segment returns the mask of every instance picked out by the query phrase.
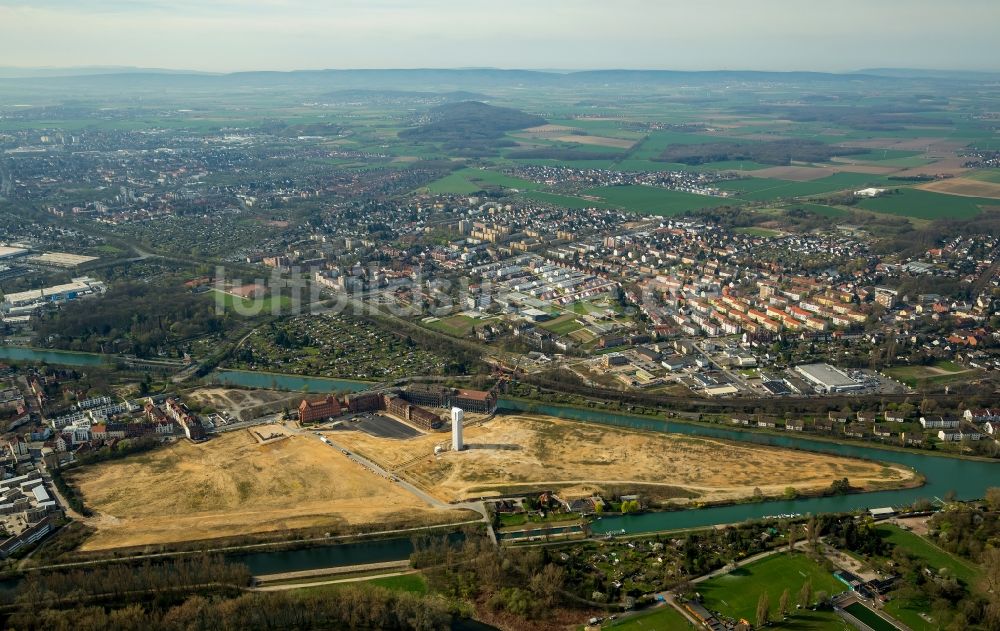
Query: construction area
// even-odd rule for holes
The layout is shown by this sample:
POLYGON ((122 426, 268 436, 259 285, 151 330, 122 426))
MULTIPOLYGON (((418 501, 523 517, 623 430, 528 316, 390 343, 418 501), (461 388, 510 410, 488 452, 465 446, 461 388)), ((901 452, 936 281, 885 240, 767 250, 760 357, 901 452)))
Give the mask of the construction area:
POLYGON ((382 528, 409 527, 456 522, 479 517, 468 511, 435 509, 392 481, 372 473, 311 435, 275 424, 226 433, 199 445, 182 440, 154 451, 75 470, 68 478, 95 516, 82 520, 98 531, 81 546, 84 551, 181 542, 296 529, 349 527, 361 524, 379 524, 382 528))
POLYGON ((560 489, 564 495, 583 497, 613 489, 625 492, 661 488, 661 496, 681 501, 730 501, 753 496, 756 488, 766 495, 781 495, 790 485, 802 493, 828 488, 833 480, 848 477, 852 486, 871 490, 916 484, 915 474, 910 470, 862 460, 699 437, 623 429, 532 415, 503 415, 487 419, 466 417, 463 452, 452 451, 447 435, 427 434, 405 440, 385 440, 360 431, 337 431, 336 441, 393 473, 408 480, 445 502, 515 493, 519 490, 560 489))

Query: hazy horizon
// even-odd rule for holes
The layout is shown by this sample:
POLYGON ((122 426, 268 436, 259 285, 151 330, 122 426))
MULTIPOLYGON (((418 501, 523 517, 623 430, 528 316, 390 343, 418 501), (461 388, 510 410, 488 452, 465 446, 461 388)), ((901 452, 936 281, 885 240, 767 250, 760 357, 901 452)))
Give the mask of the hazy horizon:
POLYGON ((420 3, 390 0, 316 2, 311 0, 219 0, 205 4, 186 0, 99 0, 82 3, 65 0, 0 0, 0 57, 6 67, 30 68, 131 67, 217 72, 260 70, 491 68, 570 71, 596 69, 810 71, 849 72, 867 68, 909 68, 962 71, 998 71, 1000 4, 986 0, 960 0, 942 11, 940 3, 920 0, 905 3, 851 0, 819 6, 772 0, 749 3, 724 0, 690 3, 624 0, 612 8, 596 0, 553 0, 542 7, 525 0, 511 0, 500 6, 478 0, 425 0, 420 3))

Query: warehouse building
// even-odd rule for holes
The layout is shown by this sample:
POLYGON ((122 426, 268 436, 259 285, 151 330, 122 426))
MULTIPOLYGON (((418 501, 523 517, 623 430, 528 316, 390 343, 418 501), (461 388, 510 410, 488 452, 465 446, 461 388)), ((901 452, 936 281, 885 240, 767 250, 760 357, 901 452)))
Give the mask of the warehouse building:
POLYGON ((861 390, 865 387, 842 370, 825 363, 799 365, 794 370, 820 393, 843 393, 861 390))

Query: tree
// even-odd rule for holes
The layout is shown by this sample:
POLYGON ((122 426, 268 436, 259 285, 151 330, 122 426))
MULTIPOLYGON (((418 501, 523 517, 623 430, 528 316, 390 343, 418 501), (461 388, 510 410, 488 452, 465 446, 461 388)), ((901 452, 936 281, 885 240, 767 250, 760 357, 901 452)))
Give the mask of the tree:
POLYGON ((804 608, 809 606, 812 601, 812 583, 811 579, 807 579, 803 584, 798 595, 798 602, 799 606, 804 608))
POLYGON ((761 593, 758 601, 756 613, 756 625, 758 628, 766 625, 769 621, 769 600, 766 591, 761 593))
POLYGON ((797 539, 797 531, 794 524, 789 526, 788 535, 787 534, 788 544, 788 548, 789 552, 794 551, 795 544, 797 539))
POLYGON ((1000 487, 991 487, 986 490, 985 497, 985 503, 990 510, 996 511, 1000 511, 1000 487))
POLYGON ((996 624, 996 628, 1000 628, 1000 549, 992 546, 983 551, 980 561, 982 568, 982 576, 979 583, 979 590, 987 599, 987 617, 996 624))
POLYGON ((782 617, 786 616, 789 612, 789 605, 790 593, 788 588, 785 588, 780 597, 778 609, 779 613, 782 617))

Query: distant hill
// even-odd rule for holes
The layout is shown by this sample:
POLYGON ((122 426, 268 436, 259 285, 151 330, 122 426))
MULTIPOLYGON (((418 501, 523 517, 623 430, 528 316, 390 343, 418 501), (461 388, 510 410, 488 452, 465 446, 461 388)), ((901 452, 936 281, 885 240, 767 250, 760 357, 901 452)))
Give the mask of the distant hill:
POLYGON ((344 89, 331 91, 320 96, 327 98, 362 102, 385 101, 422 101, 435 100, 443 102, 454 102, 486 99, 488 96, 480 93, 465 91, 456 91, 442 92, 399 90, 387 89, 383 90, 371 89, 344 89))
POLYGON ((494 106, 476 101, 464 101, 434 107, 428 113, 429 122, 400 132, 400 138, 417 141, 440 143, 449 150, 466 155, 493 155, 500 146, 512 146, 512 142, 503 138, 506 132, 543 125, 547 122, 544 118, 512 108, 494 106))
POLYGON ((300 97, 319 98, 340 93, 371 99, 379 92, 401 98, 421 99, 419 92, 453 96, 441 100, 478 100, 480 94, 493 94, 511 89, 616 91, 621 88, 666 88, 739 84, 749 89, 758 84, 794 86, 798 90, 838 87, 854 92, 860 85, 883 89, 889 85, 924 84, 934 81, 981 83, 993 83, 989 73, 950 73, 938 71, 873 70, 842 74, 815 72, 771 72, 728 70, 710 71, 634 70, 625 69, 567 72, 491 69, 394 69, 263 71, 216 74, 137 68, 35 69, 0 69, 0 90, 21 89, 21 93, 43 92, 49 96, 61 89, 76 98, 107 98, 108 94, 171 96, 278 93, 296 92, 300 97))
POLYGON ((979 81, 1000 79, 1000 71, 976 71, 954 70, 915 69, 907 68, 873 68, 859 70, 851 74, 858 74, 908 79, 946 79, 979 81))
POLYGON ((16 67, 0 66, 0 78, 50 78, 104 75, 139 74, 196 75, 218 76, 218 73, 176 69, 144 68, 128 66, 91 66, 69 67, 16 67))

